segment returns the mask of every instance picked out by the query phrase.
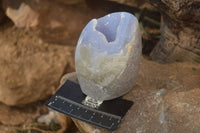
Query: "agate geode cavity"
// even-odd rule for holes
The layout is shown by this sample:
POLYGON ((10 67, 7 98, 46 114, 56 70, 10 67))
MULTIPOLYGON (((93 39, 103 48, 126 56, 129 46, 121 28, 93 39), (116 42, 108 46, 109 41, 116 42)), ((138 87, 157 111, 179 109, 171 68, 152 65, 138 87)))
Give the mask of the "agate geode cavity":
POLYGON ((139 70, 141 54, 142 47, 141 42, 141 35, 138 22, 136 18, 132 14, 125 12, 118 12, 110 14, 98 19, 92 19, 86 26, 83 30, 80 36, 77 46, 75 56, 75 65, 78 78, 81 88, 83 93, 90 97, 100 101, 108 100, 113 99, 122 95, 129 91, 135 83, 137 75, 139 70))

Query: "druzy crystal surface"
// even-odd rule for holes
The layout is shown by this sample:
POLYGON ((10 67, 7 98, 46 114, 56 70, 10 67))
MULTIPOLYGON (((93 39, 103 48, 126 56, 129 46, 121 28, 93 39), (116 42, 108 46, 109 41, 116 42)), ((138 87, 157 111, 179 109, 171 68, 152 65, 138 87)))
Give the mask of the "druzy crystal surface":
POLYGON ((76 48, 75 59, 75 65, 78 78, 81 88, 82 92, 88 96, 97 100, 101 101, 113 99, 121 96, 126 93, 132 88, 135 83, 137 75, 139 70, 141 54, 142 47, 141 42, 141 34, 138 22, 136 18, 132 14, 125 12, 119 12, 110 14, 98 19, 92 19, 86 26, 83 30, 81 34, 76 48))

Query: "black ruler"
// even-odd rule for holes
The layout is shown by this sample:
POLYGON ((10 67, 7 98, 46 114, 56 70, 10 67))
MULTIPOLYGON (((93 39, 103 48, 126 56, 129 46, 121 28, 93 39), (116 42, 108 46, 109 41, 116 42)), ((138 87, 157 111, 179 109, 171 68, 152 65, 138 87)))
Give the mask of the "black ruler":
POLYGON ((89 107, 85 105, 82 104, 83 100, 85 100, 86 95, 83 94, 81 90, 80 85, 68 80, 45 104, 46 106, 69 116, 85 122, 90 124, 95 125, 108 130, 113 131, 117 129, 121 121, 128 110, 132 105, 133 103, 134 102, 118 98, 116 99, 103 102, 98 108, 99 109, 89 107))

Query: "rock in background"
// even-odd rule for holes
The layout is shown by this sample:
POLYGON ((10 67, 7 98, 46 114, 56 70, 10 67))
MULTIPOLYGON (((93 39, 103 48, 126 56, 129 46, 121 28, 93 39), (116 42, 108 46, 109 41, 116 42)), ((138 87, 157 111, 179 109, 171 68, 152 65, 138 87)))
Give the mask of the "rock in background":
POLYGON ((151 4, 155 6, 162 14, 161 34, 161 38, 159 42, 152 52, 151 55, 152 59, 158 62, 165 63, 169 63, 177 61, 189 61, 200 62, 200 18, 200 1, 198 0, 161 0, 163 1, 157 0, 148 0, 151 4))
POLYGON ((72 69, 73 67, 73 54, 74 48, 66 46, 65 47, 57 45, 51 45, 47 43, 44 43, 41 39, 36 36, 35 32, 27 31, 20 29, 11 28, 0 33, 1 38, 0 39, 0 74, 1 72, 0 79, 1 82, 0 87, 0 101, 8 105, 20 105, 29 103, 37 101, 46 98, 52 94, 53 90, 59 82, 59 79, 65 71, 65 68, 72 69))

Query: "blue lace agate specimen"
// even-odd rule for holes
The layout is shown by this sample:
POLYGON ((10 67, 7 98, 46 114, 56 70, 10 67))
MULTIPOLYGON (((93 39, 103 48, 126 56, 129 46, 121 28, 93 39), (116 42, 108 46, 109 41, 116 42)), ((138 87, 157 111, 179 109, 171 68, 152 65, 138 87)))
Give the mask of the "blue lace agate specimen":
POLYGON ((129 13, 125 12, 118 12, 110 14, 98 19, 92 19, 86 26, 83 30, 80 36, 77 46, 75 56, 75 65, 78 78, 81 88, 83 93, 92 98, 101 101, 108 100, 116 98, 126 93, 132 88, 135 83, 137 75, 139 70, 141 54, 142 49, 141 38, 141 34, 138 22, 136 17, 129 13))

